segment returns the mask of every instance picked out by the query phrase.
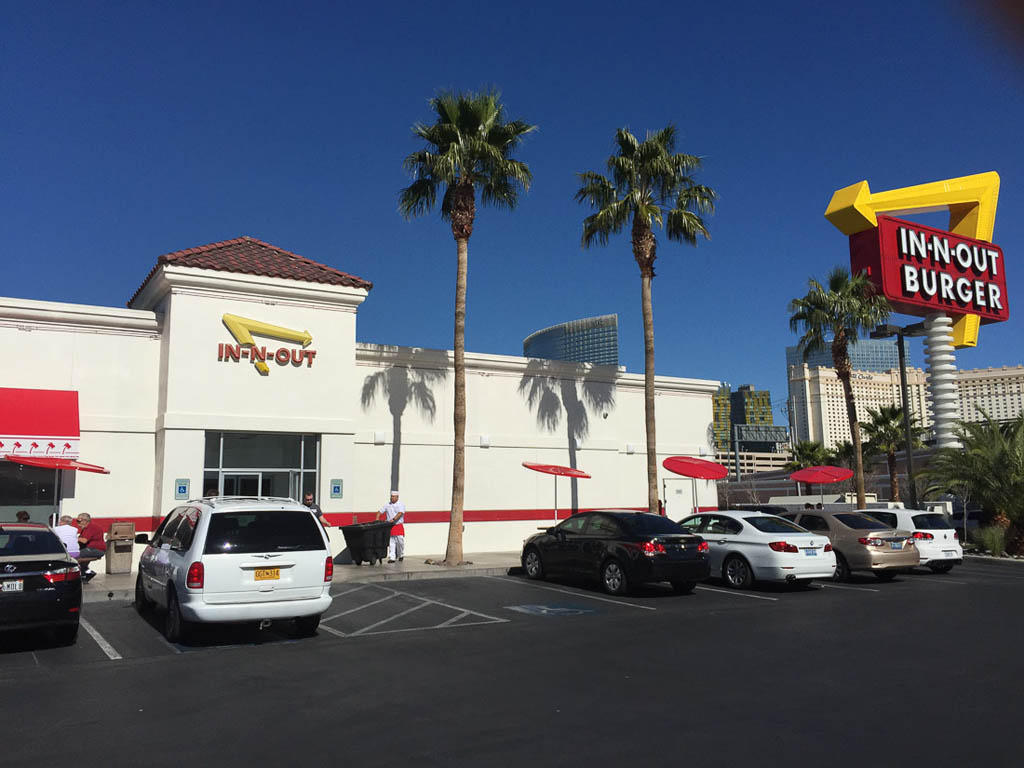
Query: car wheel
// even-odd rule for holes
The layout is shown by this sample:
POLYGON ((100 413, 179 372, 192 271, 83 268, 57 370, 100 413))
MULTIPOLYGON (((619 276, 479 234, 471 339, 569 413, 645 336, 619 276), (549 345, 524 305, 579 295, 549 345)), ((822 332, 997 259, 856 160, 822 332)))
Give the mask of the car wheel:
POLYGON ((836 568, 832 579, 839 582, 845 582, 850 580, 850 568, 844 556, 840 553, 836 551, 836 568))
POLYGON ((613 595, 625 595, 628 591, 628 580, 624 569, 619 561, 615 560, 609 560, 603 565, 601 573, 601 578, 603 586, 606 592, 613 595))
POLYGON ((722 567, 722 575, 727 585, 733 588, 740 589, 748 589, 753 581, 751 569, 745 559, 737 555, 728 557, 722 567))
POLYGON ((938 574, 942 574, 949 573, 953 567, 953 563, 943 563, 928 566, 932 572, 938 574))
POLYGON ((691 594, 694 590, 696 585, 696 581, 674 581, 672 584, 673 590, 678 594, 691 594))
POLYGON ((544 578, 544 570, 540 552, 536 549, 532 547, 526 551, 523 559, 524 569, 529 579, 540 580, 544 578))
POLYGON ((79 625, 77 622, 72 625, 66 625, 55 628, 54 633, 57 643, 62 646, 69 646, 76 643, 79 629, 79 625))
POLYGON ((320 622, 321 617, 318 613, 317 615, 297 617, 294 621, 295 634, 300 637, 310 637, 315 636, 320 622))
POLYGON ((360 566, 363 562, 362 558, 356 557, 353 556, 352 560, 354 565, 360 566))
POLYGON ((879 579, 883 581, 892 581, 897 574, 895 571, 875 571, 875 576, 879 579))
POLYGON ((165 618, 164 635, 169 642, 176 643, 184 640, 188 631, 188 623, 181 617, 180 604, 173 587, 169 589, 168 597, 167 610, 165 618))
POLYGON ((135 585, 135 593, 134 606, 140 614, 146 613, 152 609, 153 603, 145 594, 142 581, 142 576, 140 572, 137 577, 135 585))

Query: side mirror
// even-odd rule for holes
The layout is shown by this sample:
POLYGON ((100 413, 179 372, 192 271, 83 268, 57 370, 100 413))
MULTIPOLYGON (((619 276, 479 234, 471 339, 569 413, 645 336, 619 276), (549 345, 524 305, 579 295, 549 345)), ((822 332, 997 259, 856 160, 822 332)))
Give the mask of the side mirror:
POLYGON ((135 535, 134 543, 139 544, 144 544, 148 545, 150 542, 148 535, 143 533, 135 535))

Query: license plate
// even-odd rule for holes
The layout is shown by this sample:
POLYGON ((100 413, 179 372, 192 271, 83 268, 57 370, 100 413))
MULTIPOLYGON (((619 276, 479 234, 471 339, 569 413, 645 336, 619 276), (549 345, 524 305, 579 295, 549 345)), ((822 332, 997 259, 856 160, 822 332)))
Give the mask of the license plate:
POLYGON ((280 576, 280 568, 266 568, 264 569, 256 569, 254 572, 255 581, 268 580, 279 580, 280 576))
POLYGON ((818 551, 816 549, 810 548, 804 550, 806 555, 809 556, 816 556, 818 555, 818 551))
POLYGON ((903 546, 903 542, 890 542, 890 546, 892 550, 902 550, 903 546))
POLYGON ((16 579, 14 580, 6 580, 2 582, 2 592, 19 592, 23 591, 23 579, 16 579))

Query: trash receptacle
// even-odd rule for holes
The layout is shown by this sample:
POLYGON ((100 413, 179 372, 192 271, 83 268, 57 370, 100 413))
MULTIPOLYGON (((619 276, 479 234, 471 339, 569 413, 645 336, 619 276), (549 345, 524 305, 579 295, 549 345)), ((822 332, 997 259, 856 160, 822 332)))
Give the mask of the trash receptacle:
POLYGON ((393 523, 386 521, 378 521, 344 526, 340 526, 353 561, 358 566, 364 561, 370 564, 380 561, 387 555, 391 530, 393 523))
POLYGON ((107 534, 107 548, 105 556, 107 574, 130 573, 132 566, 133 549, 135 533, 135 524, 130 522, 113 522, 107 534))

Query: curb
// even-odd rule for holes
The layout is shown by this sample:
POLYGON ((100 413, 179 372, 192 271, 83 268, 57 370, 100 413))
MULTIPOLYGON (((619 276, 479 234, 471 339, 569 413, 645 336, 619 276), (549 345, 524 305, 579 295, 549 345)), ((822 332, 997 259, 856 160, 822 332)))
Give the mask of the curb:
POLYGON ((118 589, 105 591, 94 591, 90 592, 87 586, 83 591, 83 596, 82 600, 83 604, 88 603, 129 602, 134 601, 134 589, 118 589))
POLYGON ((963 559, 965 563, 970 562, 977 565, 991 565, 996 567, 1009 568, 1024 568, 1024 560, 1009 558, 996 558, 989 556, 971 555, 965 554, 963 559))

